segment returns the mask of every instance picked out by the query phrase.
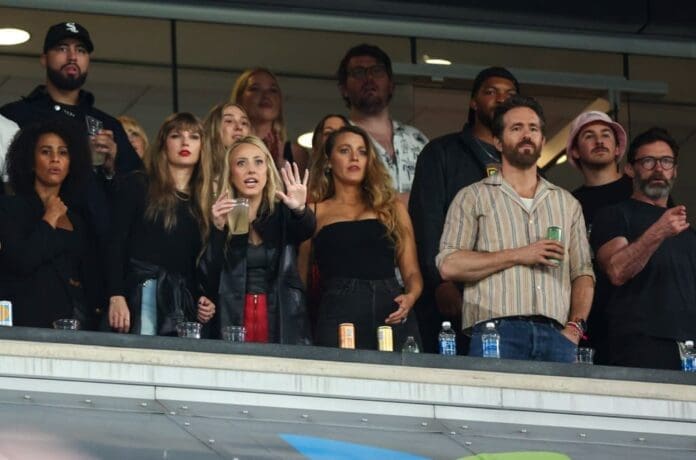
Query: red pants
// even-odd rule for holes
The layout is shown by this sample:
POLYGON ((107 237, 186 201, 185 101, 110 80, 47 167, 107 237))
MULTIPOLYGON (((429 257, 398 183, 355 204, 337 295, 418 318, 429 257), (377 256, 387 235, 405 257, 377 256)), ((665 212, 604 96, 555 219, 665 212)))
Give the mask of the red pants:
POLYGON ((257 342, 268 343, 268 323, 267 294, 246 294, 245 298, 244 315, 244 324, 246 331, 245 342, 257 342))

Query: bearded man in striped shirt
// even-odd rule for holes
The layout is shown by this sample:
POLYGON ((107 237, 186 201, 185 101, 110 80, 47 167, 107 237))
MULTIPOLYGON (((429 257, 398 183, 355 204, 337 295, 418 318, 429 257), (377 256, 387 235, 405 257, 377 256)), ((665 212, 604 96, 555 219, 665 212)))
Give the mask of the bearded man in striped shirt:
POLYGON ((443 279, 463 283, 462 327, 464 332, 471 335, 470 356, 482 356, 481 336, 488 321, 494 321, 500 336, 500 358, 565 362, 574 362, 578 341, 585 333, 594 290, 594 277, 584 219, 580 205, 570 193, 539 176, 536 164, 545 141, 545 121, 542 108, 534 99, 514 95, 496 109, 492 130, 496 146, 502 153, 502 172, 463 189, 457 194, 448 211, 436 263, 443 279), (559 227, 562 241, 547 238, 548 227, 559 227))

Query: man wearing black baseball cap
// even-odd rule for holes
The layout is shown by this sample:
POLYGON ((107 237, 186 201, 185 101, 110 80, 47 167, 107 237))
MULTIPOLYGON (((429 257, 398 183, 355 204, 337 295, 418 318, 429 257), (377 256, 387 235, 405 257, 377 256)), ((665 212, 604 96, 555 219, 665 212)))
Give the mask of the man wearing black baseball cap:
POLYGON ((497 172, 501 163, 500 154, 493 144, 493 136, 491 130, 494 111, 497 106, 519 91, 519 83, 512 73, 501 67, 489 67, 479 72, 473 83, 467 123, 460 132, 452 133, 430 141, 419 155, 409 202, 409 212, 413 222, 424 285, 423 293, 416 306, 421 335, 425 351, 437 352, 437 337, 441 321, 447 319, 459 324, 461 311, 461 292, 453 282, 442 282, 434 259, 439 251, 439 243, 449 205, 459 190, 497 172))
POLYGON ((0 108, 0 114, 14 121, 21 127, 31 123, 55 117, 63 117, 75 121, 76 128, 88 135, 95 156, 107 165, 112 162, 115 166, 109 166, 105 172, 108 177, 115 172, 126 172, 141 167, 142 163, 130 144, 123 128, 116 119, 94 107, 94 95, 81 89, 87 78, 90 61, 90 55, 94 47, 88 31, 81 25, 75 22, 64 22, 50 26, 44 39, 43 52, 40 58, 41 65, 46 69, 46 84, 37 86, 28 96, 0 108))
MULTIPOLYGON (((142 162, 132 147, 122 126, 115 118, 94 107, 94 95, 82 89, 87 77, 93 44, 88 31, 76 22, 65 22, 51 26, 46 35, 40 61, 46 72, 45 85, 39 85, 27 96, 0 108, 0 114, 12 120, 21 128, 28 125, 57 118, 71 120, 76 132, 84 135, 84 142, 90 144, 94 159, 101 159, 104 165, 95 167, 93 176, 88 177, 83 194, 71 203, 71 209, 81 215, 89 224, 87 239, 91 248, 88 255, 99 261, 101 250, 110 234, 110 211, 107 196, 111 188, 111 178, 115 174, 124 174, 142 167, 142 162)), ((97 306, 106 304, 102 293, 94 293, 94 301, 88 302, 97 306)), ((102 280, 99 273, 88 273, 96 279, 86 285, 101 286, 102 280)))

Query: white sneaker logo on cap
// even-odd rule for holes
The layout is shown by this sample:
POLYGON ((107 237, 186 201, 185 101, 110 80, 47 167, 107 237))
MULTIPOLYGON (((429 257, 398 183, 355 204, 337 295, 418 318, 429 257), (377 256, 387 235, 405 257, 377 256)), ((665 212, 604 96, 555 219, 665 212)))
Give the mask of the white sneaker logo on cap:
POLYGON ((66 28, 68 31, 76 34, 79 33, 79 32, 74 22, 69 22, 65 24, 66 28))

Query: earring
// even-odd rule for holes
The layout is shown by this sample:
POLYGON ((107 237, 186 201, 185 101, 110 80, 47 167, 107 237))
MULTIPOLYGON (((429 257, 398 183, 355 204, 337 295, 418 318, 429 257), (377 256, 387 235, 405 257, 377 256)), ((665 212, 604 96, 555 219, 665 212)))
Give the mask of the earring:
POLYGON ((326 167, 324 171, 325 175, 330 175, 331 173, 331 167, 330 165, 326 167))

